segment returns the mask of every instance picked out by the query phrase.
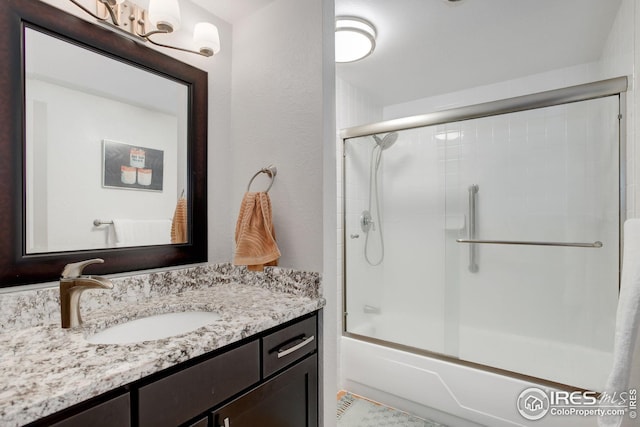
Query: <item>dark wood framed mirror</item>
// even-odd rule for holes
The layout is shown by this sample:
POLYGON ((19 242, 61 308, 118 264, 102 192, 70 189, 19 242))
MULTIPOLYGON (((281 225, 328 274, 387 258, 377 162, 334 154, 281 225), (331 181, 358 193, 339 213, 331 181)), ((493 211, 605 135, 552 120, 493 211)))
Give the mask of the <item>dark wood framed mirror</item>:
MULTIPOLYGON (((207 130, 208 78, 207 73, 152 49, 102 26, 85 21, 37 0, 5 0, 0 11, 0 24, 5 32, 0 39, 0 180, 0 287, 53 281, 58 279, 65 264, 91 258, 102 258, 106 262, 91 267, 90 274, 107 274, 207 262, 207 130), (86 137, 93 151, 79 161, 89 164, 86 180, 96 182, 90 193, 70 184, 80 180, 65 172, 54 179, 67 180, 70 186, 48 196, 57 203, 47 208, 68 220, 67 225, 50 227, 55 229, 81 227, 96 232, 95 225, 74 218, 73 213, 82 207, 96 205, 120 191, 124 199, 109 203, 150 205, 149 198, 159 194, 175 199, 183 190, 187 200, 187 238, 185 243, 153 243, 121 245, 105 243, 104 247, 83 243, 66 245, 65 232, 60 239, 64 243, 33 248, 33 216, 47 217, 40 208, 39 201, 47 191, 33 191, 33 177, 34 161, 29 157, 43 145, 28 146, 29 129, 39 129, 38 116, 31 116, 31 99, 26 96, 27 83, 26 68, 30 58, 26 51, 28 33, 34 33, 103 58, 119 67, 130 67, 133 73, 143 73, 142 81, 163 80, 178 87, 185 105, 180 105, 182 120, 175 138, 178 148, 165 150, 164 166, 165 175, 164 186, 145 193, 146 180, 136 188, 116 188, 106 185, 102 179, 106 174, 106 140, 112 139, 108 131, 100 131, 105 140, 86 137), (182 158, 178 167, 166 167, 174 156, 182 158), (168 169, 177 169, 178 178, 167 178, 168 169)), ((84 60, 74 54, 50 57, 43 68, 64 62, 73 67, 81 66, 84 60)), ((89 121, 70 112, 69 122, 61 125, 68 128, 91 127, 89 121)), ((109 86, 100 76, 96 76, 96 87, 109 86)), ((51 176, 43 175, 38 182, 52 181, 51 176)), ((164 92, 162 86, 155 85, 156 92, 164 92)), ((116 213, 106 213, 107 222, 116 213)), ((111 120, 96 117, 97 122, 111 120)), ((147 122, 143 131, 151 130, 147 122)), ((165 216, 173 216, 172 209, 165 216)), ((58 164, 67 162, 57 159, 58 164)), ((52 109, 61 109, 53 104, 52 109)))

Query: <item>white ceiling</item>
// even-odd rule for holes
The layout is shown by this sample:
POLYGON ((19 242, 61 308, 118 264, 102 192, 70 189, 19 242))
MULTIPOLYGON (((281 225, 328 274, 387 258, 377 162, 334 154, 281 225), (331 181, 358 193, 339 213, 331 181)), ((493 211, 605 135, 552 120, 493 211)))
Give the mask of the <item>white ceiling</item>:
MULTIPOLYGON (((377 47, 372 55, 359 62, 337 65, 337 76, 371 94, 382 106, 492 83, 597 60, 622 0, 464 0, 453 3, 443 0, 335 0, 336 16, 355 16, 369 20, 377 29, 377 47)), ((274 0, 191 0, 232 24, 274 0)))
POLYGON ((376 49, 372 55, 359 62, 337 65, 338 76, 373 95, 383 106, 511 79, 550 70, 597 60, 620 5, 620 0, 465 0, 456 3, 440 0, 336 0, 336 15, 354 15, 368 20, 376 26, 378 34, 376 49))
POLYGON ((192 2, 209 11, 220 18, 232 24, 238 21, 275 0, 191 0, 192 2))

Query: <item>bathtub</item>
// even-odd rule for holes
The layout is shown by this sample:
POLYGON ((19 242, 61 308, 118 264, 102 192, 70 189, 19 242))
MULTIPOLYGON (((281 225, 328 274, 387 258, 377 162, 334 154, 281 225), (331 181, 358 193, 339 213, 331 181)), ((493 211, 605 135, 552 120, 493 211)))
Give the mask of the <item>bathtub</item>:
POLYGON ((517 396, 528 387, 543 387, 534 383, 493 372, 392 348, 343 335, 341 339, 341 384, 344 389, 359 394, 424 418, 431 419, 451 427, 489 426, 493 427, 514 426, 563 427, 579 427, 596 426, 596 417, 558 416, 547 415, 538 421, 529 421, 522 417, 516 407, 517 396))

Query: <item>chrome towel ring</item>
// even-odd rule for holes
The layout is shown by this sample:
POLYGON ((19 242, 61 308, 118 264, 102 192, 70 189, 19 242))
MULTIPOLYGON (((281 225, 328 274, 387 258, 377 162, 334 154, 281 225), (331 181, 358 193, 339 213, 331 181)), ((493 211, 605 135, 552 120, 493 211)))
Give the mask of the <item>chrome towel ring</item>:
POLYGON ((251 191, 250 190, 251 185, 255 178, 261 173, 266 173, 271 179, 271 181, 268 187, 264 192, 268 192, 272 186, 274 182, 276 174, 277 174, 277 168, 273 165, 269 165, 269 166, 260 170, 255 174, 254 174, 249 183, 247 187, 247 192, 251 191))

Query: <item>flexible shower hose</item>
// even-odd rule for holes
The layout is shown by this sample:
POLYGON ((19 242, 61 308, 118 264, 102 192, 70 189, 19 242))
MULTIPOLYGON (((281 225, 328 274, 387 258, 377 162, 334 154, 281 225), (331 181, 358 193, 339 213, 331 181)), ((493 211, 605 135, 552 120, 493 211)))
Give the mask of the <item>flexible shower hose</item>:
POLYGON ((374 263, 369 257, 368 250, 370 233, 371 229, 366 232, 364 251, 364 255, 366 260, 370 265, 375 266, 380 265, 384 258, 384 247, 383 228, 380 213, 379 191, 378 184, 378 173, 383 151, 380 145, 376 145, 372 150, 370 164, 369 189, 369 213, 371 210, 373 187, 375 187, 375 195, 376 201, 375 205, 376 209, 375 213, 377 218, 379 234, 380 235, 381 253, 379 259, 374 263), (375 168, 374 165, 374 156, 376 157, 375 162, 375 168))

